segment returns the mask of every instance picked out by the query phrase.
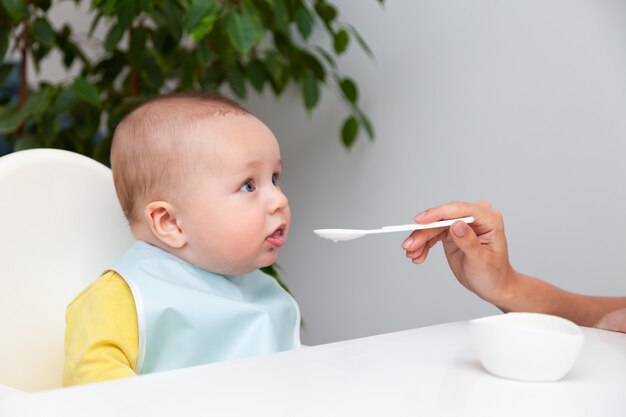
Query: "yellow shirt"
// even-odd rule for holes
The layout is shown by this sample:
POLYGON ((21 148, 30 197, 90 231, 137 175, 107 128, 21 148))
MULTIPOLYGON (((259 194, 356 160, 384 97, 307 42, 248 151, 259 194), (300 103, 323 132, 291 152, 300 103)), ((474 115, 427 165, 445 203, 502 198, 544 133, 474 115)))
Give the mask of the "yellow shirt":
POLYGON ((138 352, 138 323, 134 299, 130 288, 124 279, 114 271, 107 271, 78 295, 68 306, 66 312, 65 361, 63 383, 67 386, 134 376, 138 352))

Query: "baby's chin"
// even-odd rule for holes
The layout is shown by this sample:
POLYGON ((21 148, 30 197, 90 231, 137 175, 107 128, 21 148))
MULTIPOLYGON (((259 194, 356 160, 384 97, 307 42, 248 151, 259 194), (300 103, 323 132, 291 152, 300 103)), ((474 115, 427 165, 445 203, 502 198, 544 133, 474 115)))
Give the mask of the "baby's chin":
POLYGON ((257 270, 271 265, 275 263, 276 259, 274 257, 274 260, 270 261, 263 262, 253 265, 245 267, 231 267, 215 268, 211 271, 218 274, 228 276, 239 276, 248 274, 253 272, 257 270))
POLYGON ((220 275, 229 276, 238 276, 247 274, 264 267, 270 266, 276 262, 278 258, 279 248, 271 248, 265 250, 261 253, 257 253, 256 256, 252 256, 244 259, 231 259, 216 263, 208 263, 204 265, 197 265, 206 270, 220 275))

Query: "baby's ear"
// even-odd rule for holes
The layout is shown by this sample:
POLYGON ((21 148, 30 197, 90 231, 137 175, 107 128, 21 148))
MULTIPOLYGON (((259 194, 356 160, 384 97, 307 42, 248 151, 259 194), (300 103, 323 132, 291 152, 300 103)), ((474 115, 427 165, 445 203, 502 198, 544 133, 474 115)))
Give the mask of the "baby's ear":
POLYGON ((154 201, 147 204, 144 210, 144 215, 152 233, 159 241, 171 248, 176 249, 181 249, 186 243, 186 238, 182 230, 179 226, 175 208, 170 203, 163 201, 154 201))

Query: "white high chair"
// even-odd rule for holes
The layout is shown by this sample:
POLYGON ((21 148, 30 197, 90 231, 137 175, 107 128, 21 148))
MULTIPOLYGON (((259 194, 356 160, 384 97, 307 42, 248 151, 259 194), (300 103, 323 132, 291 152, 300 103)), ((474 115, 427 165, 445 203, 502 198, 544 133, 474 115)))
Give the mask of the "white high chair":
POLYGON ((133 239, 115 194, 111 172, 106 166, 79 154, 55 149, 34 149, 13 153, 0 159, 0 384, 26 391, 36 391, 61 387, 64 352, 65 308, 74 296, 111 264, 132 244, 133 239))

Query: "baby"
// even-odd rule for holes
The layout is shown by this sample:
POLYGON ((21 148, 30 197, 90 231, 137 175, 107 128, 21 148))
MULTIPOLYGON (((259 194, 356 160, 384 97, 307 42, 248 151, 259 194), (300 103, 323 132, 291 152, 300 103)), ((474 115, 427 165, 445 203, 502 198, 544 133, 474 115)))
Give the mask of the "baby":
POLYGON ((280 351, 299 347, 299 311, 296 303, 273 279, 258 270, 275 262, 288 234, 290 222, 289 202, 278 185, 282 169, 280 151, 276 138, 265 124, 237 104, 224 98, 202 94, 177 94, 158 97, 142 104, 124 118, 114 133, 111 160, 116 192, 133 234, 138 240, 121 259, 75 298, 67 308, 66 322, 64 385, 74 385, 280 351))

